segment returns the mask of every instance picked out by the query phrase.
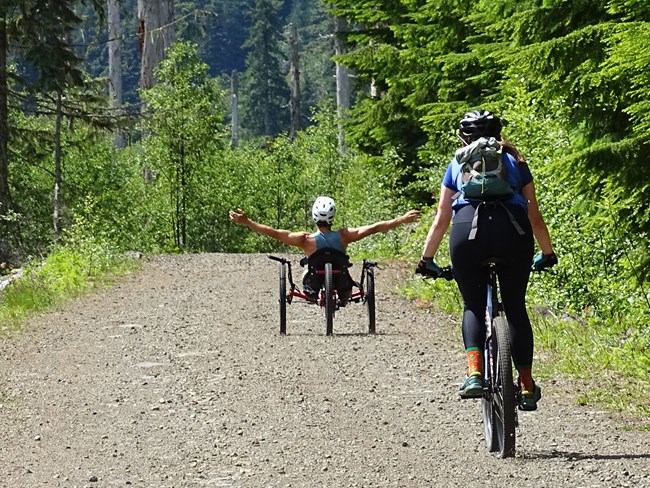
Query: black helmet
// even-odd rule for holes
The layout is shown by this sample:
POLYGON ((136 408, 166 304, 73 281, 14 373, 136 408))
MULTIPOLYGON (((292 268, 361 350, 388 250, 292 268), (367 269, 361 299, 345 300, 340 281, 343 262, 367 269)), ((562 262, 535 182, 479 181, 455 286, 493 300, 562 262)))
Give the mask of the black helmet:
POLYGON ((459 123, 459 135, 466 143, 470 143, 482 137, 494 137, 500 140, 502 127, 500 119, 491 112, 486 110, 474 110, 465 114, 459 123))

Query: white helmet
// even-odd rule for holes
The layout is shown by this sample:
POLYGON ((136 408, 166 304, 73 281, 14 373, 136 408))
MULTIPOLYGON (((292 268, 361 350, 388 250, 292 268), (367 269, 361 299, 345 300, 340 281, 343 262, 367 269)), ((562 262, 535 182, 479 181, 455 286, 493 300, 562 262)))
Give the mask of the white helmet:
POLYGON ((320 196, 316 200, 312 208, 312 216, 315 223, 324 222, 331 225, 333 222, 336 212, 336 208, 334 200, 328 197, 320 196))

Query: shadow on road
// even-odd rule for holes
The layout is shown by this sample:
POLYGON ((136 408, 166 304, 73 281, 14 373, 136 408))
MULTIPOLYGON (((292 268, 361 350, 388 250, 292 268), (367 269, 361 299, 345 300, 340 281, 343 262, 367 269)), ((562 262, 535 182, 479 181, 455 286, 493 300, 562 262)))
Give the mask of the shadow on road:
POLYGON ((554 450, 550 452, 533 452, 527 453, 525 457, 539 459, 557 459, 562 458, 570 461, 599 460, 646 459, 650 459, 650 453, 640 454, 586 454, 577 452, 561 451, 554 450))

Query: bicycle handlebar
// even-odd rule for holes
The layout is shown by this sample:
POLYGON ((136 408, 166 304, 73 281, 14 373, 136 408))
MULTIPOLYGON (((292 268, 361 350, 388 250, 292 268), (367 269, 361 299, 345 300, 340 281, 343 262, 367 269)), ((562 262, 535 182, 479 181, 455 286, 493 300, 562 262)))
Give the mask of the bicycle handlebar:
POLYGON ((290 261, 286 259, 283 258, 270 255, 268 255, 268 258, 275 261, 279 262, 283 264, 290 264, 290 261))
MULTIPOLYGON (((416 268, 415 273, 420 274, 425 278, 430 278, 434 279, 442 278, 448 281, 450 281, 454 279, 453 271, 452 266, 441 267, 442 271, 440 275, 436 275, 427 271, 426 269, 416 268)), ((539 269, 531 268, 531 272, 541 273, 552 272, 550 267, 545 267, 539 269)))
POLYGON ((436 275, 432 273, 428 272, 428 270, 420 268, 416 268, 416 274, 421 274, 425 278, 430 278, 434 279, 443 278, 448 281, 453 280, 453 271, 451 266, 448 266, 441 268, 442 271, 440 275, 436 275))

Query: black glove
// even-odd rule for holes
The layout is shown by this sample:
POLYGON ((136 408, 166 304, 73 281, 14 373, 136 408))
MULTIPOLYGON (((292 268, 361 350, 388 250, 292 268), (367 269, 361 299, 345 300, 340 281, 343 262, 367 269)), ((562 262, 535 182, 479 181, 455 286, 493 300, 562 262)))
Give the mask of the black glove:
POLYGON ((420 274, 424 276, 429 276, 435 278, 441 277, 443 273, 443 269, 431 258, 427 258, 423 257, 420 260, 415 270, 415 274, 420 274))
POLYGON ((540 271, 544 269, 553 267, 558 261, 557 256, 553 252, 547 255, 540 252, 534 257, 531 269, 534 271, 540 271))

